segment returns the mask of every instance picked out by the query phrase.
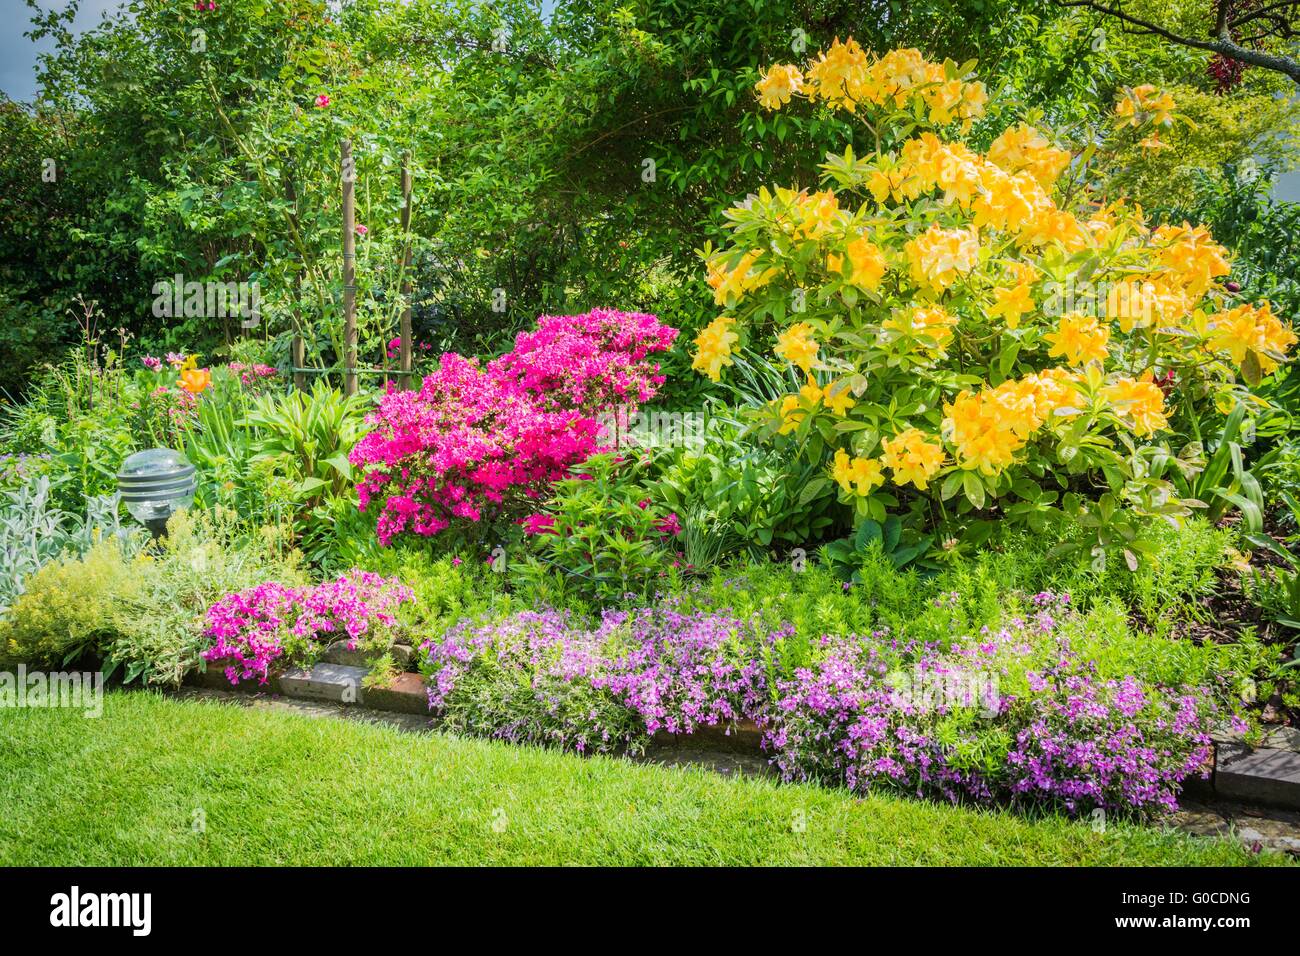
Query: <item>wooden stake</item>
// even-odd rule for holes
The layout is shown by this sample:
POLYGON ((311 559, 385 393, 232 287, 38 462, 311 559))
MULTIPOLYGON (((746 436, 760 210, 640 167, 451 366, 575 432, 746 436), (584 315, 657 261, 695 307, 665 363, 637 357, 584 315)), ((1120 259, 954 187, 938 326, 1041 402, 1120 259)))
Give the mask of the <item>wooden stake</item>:
MULTIPOLYGON (((299 370, 305 368, 305 342, 302 335, 301 311, 299 307, 301 296, 302 266, 301 261, 294 274, 294 293, 293 322, 295 334, 291 344, 291 363, 294 370, 292 374, 294 388, 301 391, 306 389, 306 374, 299 370)), ((297 192, 291 169, 285 176, 285 188, 286 198, 290 205, 289 215, 296 229, 298 220, 297 192)))
POLYGON ((298 391, 306 390, 306 373, 298 370, 305 368, 305 343, 301 334, 296 334, 292 340, 291 353, 291 360, 294 368, 293 377, 294 386, 298 391))
POLYGON ((402 207, 401 222, 404 237, 402 294, 404 300, 400 323, 400 334, 401 388, 408 389, 412 386, 413 354, 411 307, 412 284, 411 277, 412 258, 410 236, 412 177, 410 165, 411 153, 407 150, 402 156, 401 179, 402 207))
POLYGON ((351 141, 346 139, 341 142, 341 159, 343 214, 343 299, 345 319, 344 342, 344 390, 346 395, 354 395, 358 392, 357 375, 357 337, 355 307, 355 169, 353 164, 351 141))

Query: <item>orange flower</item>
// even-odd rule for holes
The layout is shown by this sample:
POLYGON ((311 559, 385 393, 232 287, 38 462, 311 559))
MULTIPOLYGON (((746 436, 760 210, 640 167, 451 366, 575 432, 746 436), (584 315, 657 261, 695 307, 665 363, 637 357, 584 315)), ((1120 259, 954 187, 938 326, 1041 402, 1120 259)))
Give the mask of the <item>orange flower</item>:
POLYGON ((185 370, 179 376, 179 386, 194 395, 200 394, 211 386, 211 372, 207 369, 190 368, 185 370))

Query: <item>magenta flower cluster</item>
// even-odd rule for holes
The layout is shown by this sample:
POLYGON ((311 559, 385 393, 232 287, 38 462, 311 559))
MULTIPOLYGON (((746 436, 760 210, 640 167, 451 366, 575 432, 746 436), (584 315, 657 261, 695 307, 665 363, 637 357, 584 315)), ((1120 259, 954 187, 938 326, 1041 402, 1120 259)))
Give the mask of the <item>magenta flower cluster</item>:
POLYGON ((224 674, 232 684, 255 678, 265 684, 272 664, 285 655, 290 646, 312 647, 330 639, 345 638, 350 648, 379 629, 396 627, 398 606, 414 599, 412 590, 394 579, 387 579, 370 572, 355 569, 314 587, 290 587, 272 581, 224 596, 207 611, 207 635, 215 641, 202 655, 206 661, 228 661, 224 674))
POLYGON ((504 517, 517 518, 532 511, 551 483, 566 476, 570 467, 601 449, 601 427, 596 417, 613 402, 635 405, 652 397, 664 378, 650 356, 669 348, 677 332, 648 315, 599 310, 581 316, 541 317, 537 331, 520 334, 515 349, 485 365, 449 352, 417 391, 389 390, 369 420, 372 428, 353 449, 349 460, 363 474, 357 485, 361 509, 378 504, 377 533, 382 544, 402 532, 436 536, 454 521, 476 522, 504 517))
POLYGON ((237 375, 241 384, 247 387, 256 387, 265 381, 278 375, 278 368, 259 363, 249 364, 238 362, 230 362, 227 367, 231 373, 237 375))

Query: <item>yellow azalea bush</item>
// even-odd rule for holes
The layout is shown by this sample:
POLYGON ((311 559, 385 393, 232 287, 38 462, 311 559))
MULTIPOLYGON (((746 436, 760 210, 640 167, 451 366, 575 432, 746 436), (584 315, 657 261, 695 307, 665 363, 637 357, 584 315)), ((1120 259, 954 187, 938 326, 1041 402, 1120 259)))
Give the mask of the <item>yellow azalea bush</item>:
MULTIPOLYGON (((742 351, 772 355, 807 384, 772 402, 762 418, 767 435, 783 435, 826 466, 826 477, 864 519, 904 513, 916 534, 932 534, 940 546, 985 537, 995 521, 1010 519, 1037 529, 1066 516, 1096 530, 1095 554, 1119 547, 1131 565, 1143 548, 1136 518, 1156 515, 1175 522, 1201 503, 1185 493, 1226 413, 1241 405, 1257 411, 1264 403, 1252 389, 1286 360, 1297 336, 1267 303, 1238 302, 1222 281, 1230 272, 1229 255, 1202 226, 1148 223, 1139 207, 1121 200, 1103 202, 1089 165, 1095 145, 1077 155, 1026 123, 980 134, 989 145, 980 151, 968 143, 988 96, 967 65, 929 62, 915 49, 873 57, 850 39, 836 42, 807 65, 776 64, 763 71, 755 93, 763 109, 790 109, 800 100, 849 115, 863 127, 872 152, 829 155, 817 186, 765 186, 727 211, 728 246, 701 250, 719 314, 696 338, 695 368, 716 381, 742 351)), ((1114 136, 1151 138, 1176 118, 1174 100, 1152 86, 1121 91, 1108 123, 1114 136)))

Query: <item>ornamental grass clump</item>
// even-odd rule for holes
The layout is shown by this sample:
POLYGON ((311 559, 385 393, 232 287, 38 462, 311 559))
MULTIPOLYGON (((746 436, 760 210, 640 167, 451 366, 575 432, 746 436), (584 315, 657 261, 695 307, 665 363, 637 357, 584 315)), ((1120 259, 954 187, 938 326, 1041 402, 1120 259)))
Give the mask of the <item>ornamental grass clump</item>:
MULTIPOLYGON (((695 368, 714 380, 753 351, 770 352, 806 384, 771 402, 762 419, 767 437, 798 447, 861 519, 903 515, 911 541, 927 537, 941 550, 984 540, 997 521, 1044 529, 1077 521, 1095 540, 1087 543, 1099 561, 1112 552, 1133 568, 1150 546, 1141 532, 1149 516, 1176 523, 1206 501, 1191 479, 1205 466, 1204 441, 1218 434, 1232 408, 1256 415, 1269 412, 1256 387, 1286 362, 1298 337, 1268 302, 1242 301, 1229 281, 1230 256, 1203 225, 1148 222, 1140 209, 1113 194, 1104 159, 1126 148, 1160 148, 1159 133, 1178 119, 1174 99, 1149 86, 1123 91, 1112 119, 1075 154, 1047 132, 1021 122, 996 132, 982 153, 966 142, 988 96, 967 66, 927 61, 917 50, 897 50, 875 59, 851 39, 833 44, 805 68, 785 63, 766 69, 756 91, 764 110, 789 110, 800 98, 862 126, 870 152, 848 148, 822 165, 820 189, 764 185, 726 212, 727 246, 702 250, 719 315, 696 338, 695 368)), ((1212 493, 1225 503, 1250 494, 1254 481, 1240 475, 1212 493)))
POLYGON ((369 420, 372 430, 357 443, 349 458, 362 473, 357 485, 361 510, 378 506, 378 539, 385 545, 400 533, 434 536, 457 524, 463 529, 481 522, 521 519, 571 467, 601 449, 602 429, 597 417, 620 407, 633 409, 654 396, 663 379, 653 355, 668 349, 678 333, 649 315, 597 310, 582 316, 541 317, 537 330, 520 334, 515 349, 485 365, 449 352, 417 392, 389 390, 369 420))
POLYGON ((226 595, 208 609, 206 635, 215 641, 203 654, 205 661, 228 661, 224 672, 231 685, 255 678, 261 683, 267 683, 271 666, 283 658, 308 663, 332 639, 345 639, 351 649, 361 642, 386 649, 393 640, 399 606, 414 600, 413 590, 397 581, 357 569, 313 587, 291 587, 272 581, 226 595))

